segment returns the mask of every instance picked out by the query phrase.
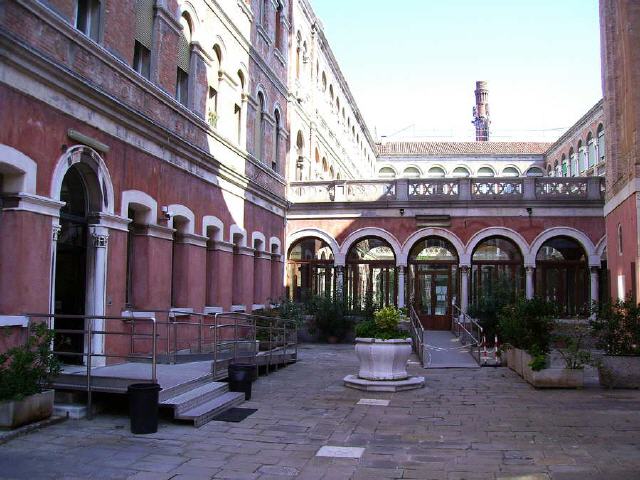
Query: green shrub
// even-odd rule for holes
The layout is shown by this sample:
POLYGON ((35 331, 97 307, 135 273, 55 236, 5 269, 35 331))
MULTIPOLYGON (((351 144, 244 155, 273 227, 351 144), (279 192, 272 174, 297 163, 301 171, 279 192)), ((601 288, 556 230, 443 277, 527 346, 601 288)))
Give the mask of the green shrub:
POLYGON ((557 313, 557 306, 553 303, 540 298, 527 299, 519 298, 514 303, 504 306, 498 316, 498 325, 499 333, 503 343, 531 352, 538 350, 545 354, 549 352, 554 324, 554 319, 557 313))
POLYGON ((501 310, 506 306, 513 303, 516 299, 516 293, 513 281, 508 277, 501 274, 493 284, 491 289, 481 292, 478 298, 469 306, 468 315, 477 320, 482 327, 487 338, 492 340, 498 329, 498 317, 501 310))
POLYGON ((344 300, 338 295, 331 295, 314 297, 314 306, 315 324, 322 338, 327 339, 330 337, 334 337, 342 341, 352 328, 352 323, 347 316, 344 300))
POLYGON ((40 323, 31 326, 26 344, 12 348, 0 355, 0 401, 9 400, 19 400, 25 397, 41 392, 47 385, 51 377, 57 375, 60 371, 60 364, 52 351, 52 347, 54 336, 53 332, 47 328, 46 324, 40 323))
POLYGON ((636 304, 631 298, 626 300, 614 303, 604 304, 599 307, 594 308, 595 317, 591 323, 592 330, 597 339, 597 347, 603 349, 607 355, 640 355, 640 305, 636 304))
POLYGON ((374 320, 365 320, 357 324, 355 328, 356 336, 362 338, 395 339, 407 337, 407 333, 399 330, 398 326, 401 315, 401 311, 392 306, 388 306, 374 312, 374 320))

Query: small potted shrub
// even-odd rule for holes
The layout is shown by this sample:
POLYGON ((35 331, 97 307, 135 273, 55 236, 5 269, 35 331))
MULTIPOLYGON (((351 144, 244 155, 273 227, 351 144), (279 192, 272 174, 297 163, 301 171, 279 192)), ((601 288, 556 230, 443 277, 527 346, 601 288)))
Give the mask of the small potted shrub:
POLYGON ((610 304, 606 304, 594 309, 595 314, 591 324, 593 332, 597 339, 597 347, 603 349, 605 354, 598 363, 599 379, 602 386, 609 388, 640 388, 640 306, 631 299, 610 304))
POLYGON ((31 326, 26 344, 12 348, 0 355, 0 427, 13 428, 50 417, 53 411, 54 391, 46 389, 50 379, 60 372, 60 365, 52 351, 53 333, 45 324, 39 323, 31 326))
POLYGON ((360 362, 359 377, 368 380, 403 380, 409 377, 405 368, 412 351, 412 340, 408 337, 407 333, 399 328, 401 312, 392 305, 375 311, 373 320, 365 320, 356 325, 355 329, 356 337, 356 353, 360 362))
POLYGON ((346 314, 344 302, 338 295, 334 296, 318 296, 314 301, 315 307, 315 325, 319 332, 321 338, 329 343, 337 343, 343 340, 351 330, 352 324, 346 314))

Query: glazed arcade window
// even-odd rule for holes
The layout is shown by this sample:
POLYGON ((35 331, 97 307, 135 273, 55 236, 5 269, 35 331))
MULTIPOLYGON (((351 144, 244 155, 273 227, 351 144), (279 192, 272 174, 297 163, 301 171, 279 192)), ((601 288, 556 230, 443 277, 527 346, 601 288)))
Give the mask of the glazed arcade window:
POLYGON ((149 49, 137 41, 135 41, 134 54, 133 66, 134 70, 146 78, 150 80, 150 73, 151 53, 149 49))
POLYGON ((189 77, 187 73, 180 68, 177 69, 176 92, 176 100, 183 105, 186 106, 188 101, 188 81, 189 77))
POLYGON ((82 32, 87 36, 96 42, 99 42, 101 7, 100 0, 78 0, 76 14, 76 28, 82 32))

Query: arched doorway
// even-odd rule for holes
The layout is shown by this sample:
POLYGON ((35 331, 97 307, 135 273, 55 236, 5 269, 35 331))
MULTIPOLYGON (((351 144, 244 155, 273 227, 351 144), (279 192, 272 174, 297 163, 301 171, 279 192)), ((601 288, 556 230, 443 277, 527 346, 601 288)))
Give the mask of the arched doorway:
POLYGON ((311 296, 321 295, 326 296, 332 296, 334 289, 334 255, 330 246, 322 240, 314 237, 308 237, 299 240, 290 247, 287 260, 287 297, 296 302, 303 302, 311 296))
POLYGON ((480 242, 474 250, 472 257, 472 303, 476 305, 483 299, 496 295, 511 295, 515 296, 523 294, 525 281, 523 256, 518 247, 513 241, 503 237, 490 237, 480 242))
POLYGON ((377 237, 367 237, 356 242, 350 247, 346 259, 346 292, 348 305, 354 310, 358 311, 387 306, 396 304, 396 271, 395 266, 396 262, 395 255, 391 246, 387 241, 377 237))
MULTIPOLYGON (((82 175, 77 166, 71 166, 63 178, 59 199, 65 203, 60 212, 60 227, 57 238, 56 247, 55 286, 54 311, 56 315, 84 315, 86 306, 88 223, 89 204, 87 187, 82 175)), ((61 352, 69 352, 69 355, 61 355, 60 359, 66 363, 82 364, 84 349, 84 320, 80 319, 57 317, 55 323, 55 350, 61 352)))
POLYGON ((567 316, 587 315, 589 310, 589 300, 590 284, 589 273, 585 251, 577 241, 568 237, 555 237, 546 241, 541 247, 536 256, 536 295, 555 303, 560 310, 560 314, 567 316))
POLYGON ((438 237, 428 237, 416 243, 412 248, 409 254, 409 292, 411 300, 421 321, 426 329, 448 330, 451 326, 451 305, 457 302, 458 294, 458 255, 455 248, 448 240, 438 237))

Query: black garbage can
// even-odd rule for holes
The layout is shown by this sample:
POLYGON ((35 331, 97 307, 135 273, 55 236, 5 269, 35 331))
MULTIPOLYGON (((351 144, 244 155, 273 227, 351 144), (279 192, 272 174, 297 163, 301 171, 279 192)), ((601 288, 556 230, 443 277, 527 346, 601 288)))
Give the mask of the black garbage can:
POLYGON ((157 432, 158 426, 158 412, 160 385, 156 383, 138 383, 129 385, 127 392, 129 397, 130 417, 130 424, 131 432, 135 434, 148 434, 157 432))
POLYGON ((250 364, 230 364, 228 368, 228 374, 229 390, 233 392, 241 392, 245 393, 245 400, 251 400, 251 392, 252 382, 254 379, 256 367, 250 364))

